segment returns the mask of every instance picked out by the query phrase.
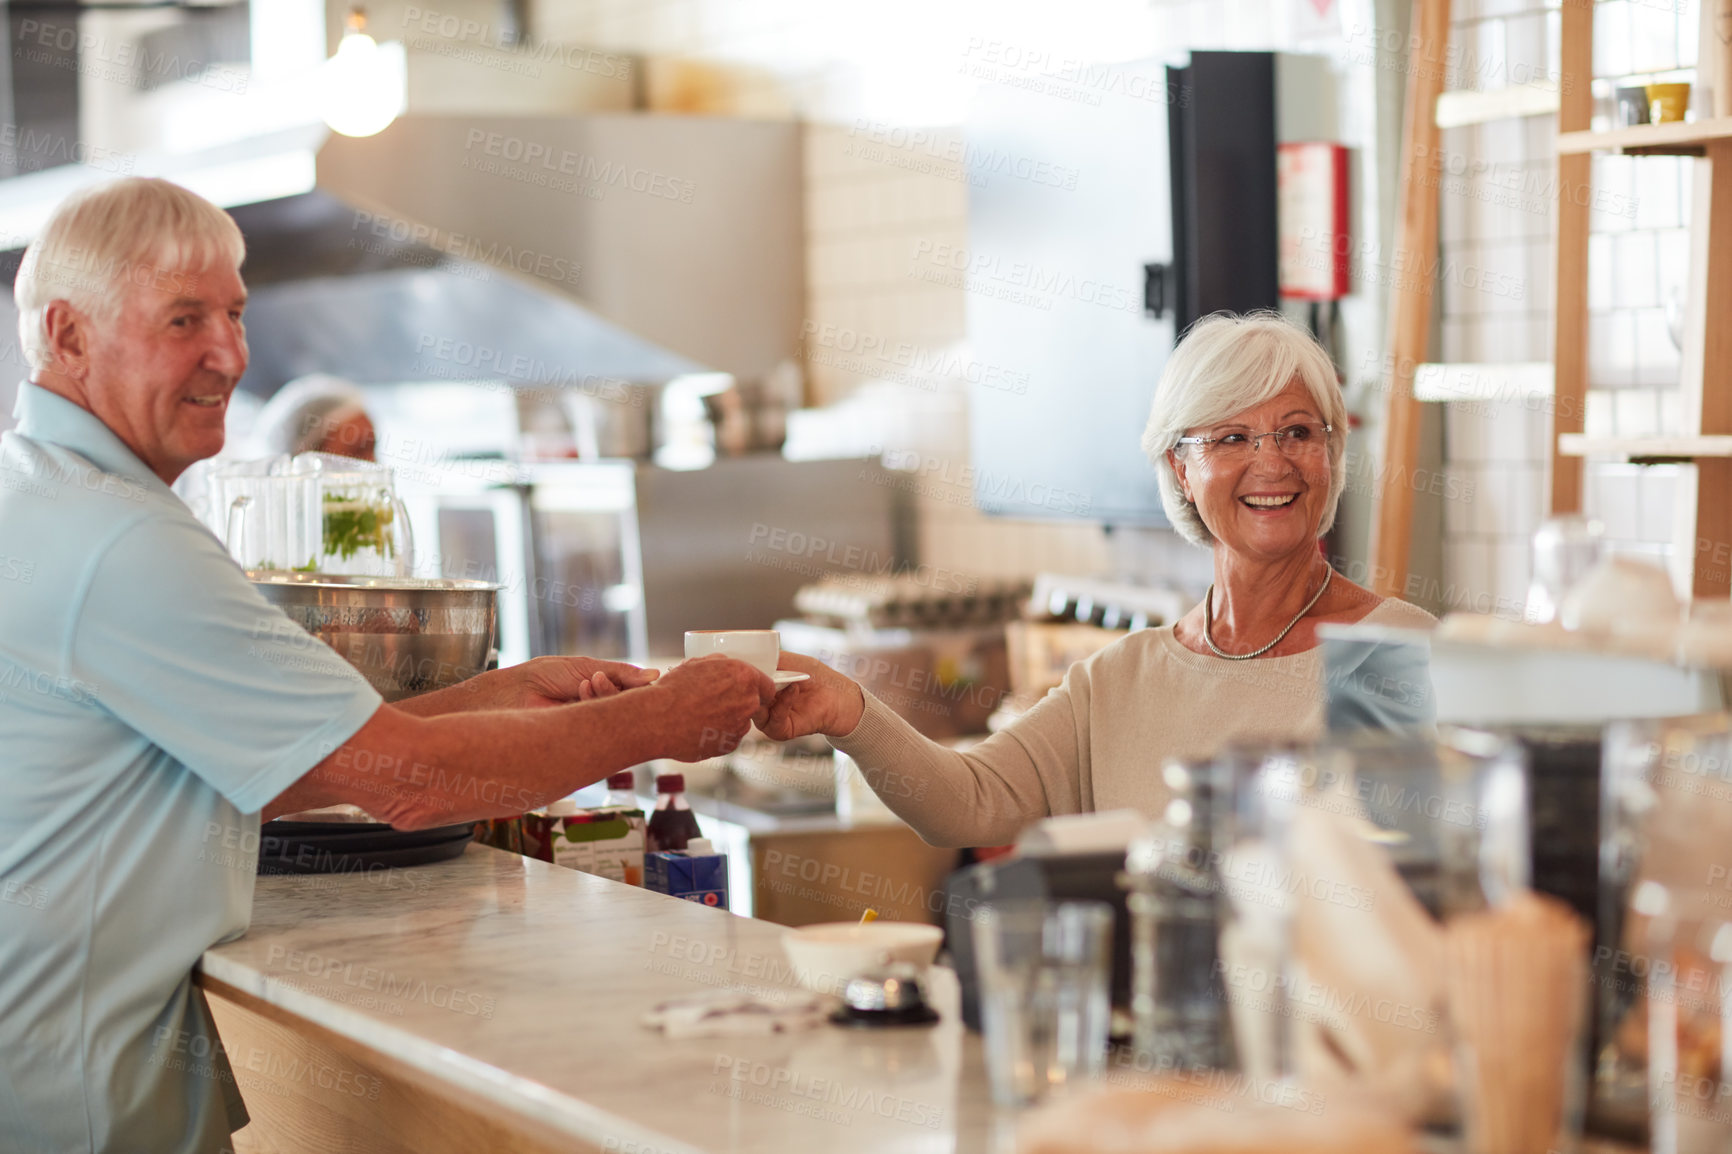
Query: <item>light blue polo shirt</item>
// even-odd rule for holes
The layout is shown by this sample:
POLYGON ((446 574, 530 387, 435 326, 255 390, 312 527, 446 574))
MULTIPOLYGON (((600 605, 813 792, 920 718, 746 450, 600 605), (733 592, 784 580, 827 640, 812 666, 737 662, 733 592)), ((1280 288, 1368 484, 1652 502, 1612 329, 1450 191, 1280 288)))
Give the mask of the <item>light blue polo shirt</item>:
POLYGON ((352 667, 297 628, 258 594, 216 539, 112 432, 85 409, 34 385, 23 384, 15 412, 19 425, 0 437, 0 1148, 7 1152, 148 1151, 155 1153, 221 1151, 246 1116, 191 969, 208 946, 243 934, 250 918, 261 808, 361 728, 382 700, 352 667))

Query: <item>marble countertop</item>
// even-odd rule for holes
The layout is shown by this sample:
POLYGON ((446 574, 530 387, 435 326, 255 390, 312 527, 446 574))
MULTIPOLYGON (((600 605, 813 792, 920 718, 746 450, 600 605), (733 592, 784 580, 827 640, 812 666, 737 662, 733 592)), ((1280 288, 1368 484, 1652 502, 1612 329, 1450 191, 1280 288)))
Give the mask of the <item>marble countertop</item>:
POLYGON ((291 1014, 481 1096, 499 1109, 618 1154, 802 1151, 987 1151, 1008 1149, 1014 1115, 990 1106, 980 1040, 961 1025, 954 974, 935 966, 931 986, 944 1020, 933 1028, 865 1032, 828 1026, 787 1035, 671 1041, 639 1025, 639 1018, 660 1001, 724 987, 784 993, 796 988, 780 939, 782 928, 483 847, 472 846, 455 861, 367 875, 258 878, 251 928, 243 938, 206 951, 203 973, 291 1014))

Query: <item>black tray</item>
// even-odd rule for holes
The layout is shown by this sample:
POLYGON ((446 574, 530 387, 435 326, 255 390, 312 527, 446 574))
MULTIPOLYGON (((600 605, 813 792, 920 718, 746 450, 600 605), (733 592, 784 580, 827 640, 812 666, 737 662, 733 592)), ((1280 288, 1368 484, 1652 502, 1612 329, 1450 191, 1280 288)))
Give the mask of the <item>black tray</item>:
MULTIPOLYGON (((396 831, 387 826, 363 826, 367 832, 347 837, 338 834, 291 837, 287 831, 270 829, 262 836, 257 872, 262 875, 350 873, 385 868, 400 868, 447 860, 460 855, 472 838, 473 826, 465 824, 420 831, 396 831)), ((289 823, 303 826, 314 823, 289 823)))
POLYGON ((261 827, 261 853, 279 853, 283 848, 303 844, 350 852, 363 852, 371 850, 390 850, 438 843, 471 832, 472 824, 466 823, 415 831, 398 831, 388 825, 369 823, 306 823, 270 822, 261 827))

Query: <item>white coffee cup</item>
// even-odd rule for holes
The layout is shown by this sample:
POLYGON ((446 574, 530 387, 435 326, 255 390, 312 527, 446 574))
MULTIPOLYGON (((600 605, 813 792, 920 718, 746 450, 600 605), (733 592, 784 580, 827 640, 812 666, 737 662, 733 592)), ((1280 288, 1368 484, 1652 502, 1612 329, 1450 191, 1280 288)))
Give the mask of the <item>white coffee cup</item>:
POLYGON ((694 630, 685 633, 684 650, 688 659, 718 654, 746 662, 767 676, 773 676, 776 671, 779 655, 779 633, 774 630, 694 630))

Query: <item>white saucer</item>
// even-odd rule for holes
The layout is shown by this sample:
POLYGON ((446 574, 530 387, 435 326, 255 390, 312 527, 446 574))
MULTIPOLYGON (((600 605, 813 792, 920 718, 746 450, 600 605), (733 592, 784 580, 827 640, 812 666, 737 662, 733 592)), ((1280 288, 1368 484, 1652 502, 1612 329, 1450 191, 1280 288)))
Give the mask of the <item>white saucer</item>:
MULTIPOLYGON (((770 675, 775 685, 779 688, 810 679, 810 675, 805 673, 793 670, 778 670, 770 675)), ((677 662, 667 667, 669 670, 684 662, 677 662)))

